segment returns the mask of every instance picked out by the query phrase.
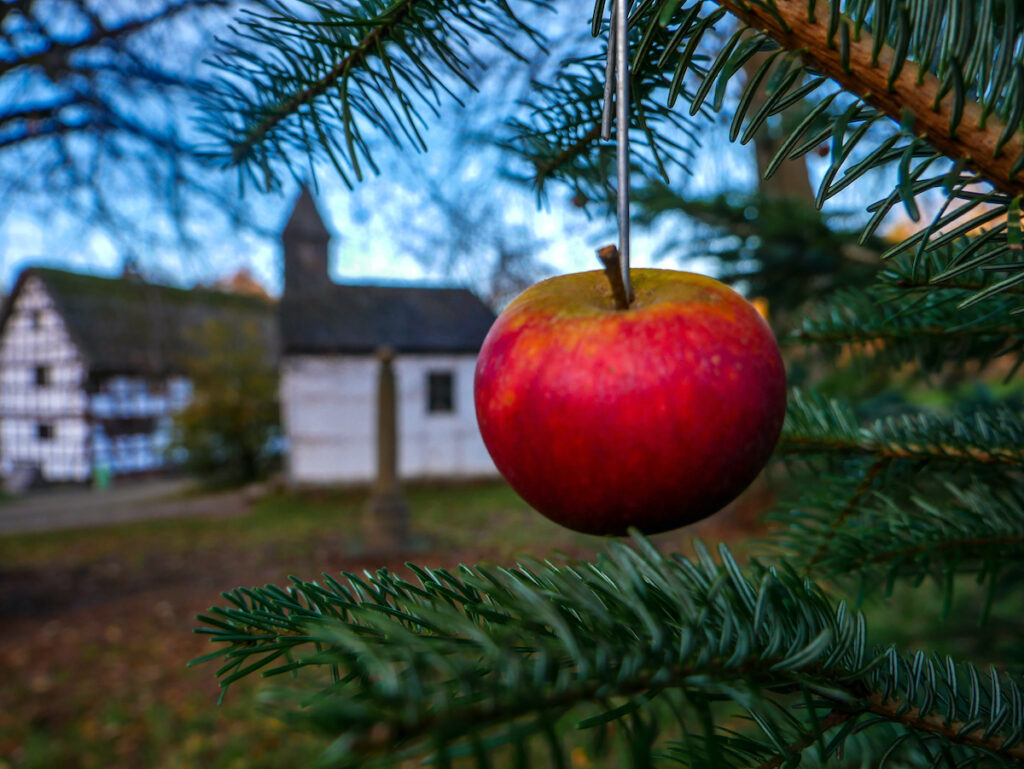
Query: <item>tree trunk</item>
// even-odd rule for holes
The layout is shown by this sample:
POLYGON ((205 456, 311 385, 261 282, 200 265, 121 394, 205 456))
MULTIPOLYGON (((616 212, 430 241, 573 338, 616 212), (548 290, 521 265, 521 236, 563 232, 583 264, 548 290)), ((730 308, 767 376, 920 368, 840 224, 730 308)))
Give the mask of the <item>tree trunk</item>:
MULTIPOLYGON (((784 161, 770 179, 765 179, 764 173, 784 138, 778 130, 766 122, 757 132, 753 141, 758 172, 759 192, 765 198, 771 199, 794 198, 814 206, 814 193, 810 180, 805 158, 784 161)), ((748 79, 752 78, 769 54, 757 53, 744 64, 744 70, 748 79)), ((754 114, 766 100, 765 85, 768 78, 764 78, 753 97, 748 114, 754 114)))

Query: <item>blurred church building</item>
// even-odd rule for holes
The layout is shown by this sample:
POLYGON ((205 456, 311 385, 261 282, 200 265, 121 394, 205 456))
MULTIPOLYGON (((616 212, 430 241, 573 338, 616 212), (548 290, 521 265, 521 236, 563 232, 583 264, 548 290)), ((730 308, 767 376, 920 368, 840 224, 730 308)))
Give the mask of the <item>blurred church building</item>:
POLYGON ((395 353, 398 470, 402 479, 456 480, 497 474, 478 433, 473 402, 473 375, 477 352, 495 316, 469 289, 333 282, 329 276, 329 233, 308 190, 303 188, 283 229, 284 289, 278 302, 256 291, 249 276, 240 274, 217 286, 183 289, 145 281, 134 273, 112 278, 34 266, 23 270, 0 313, 0 474, 6 484, 87 482, 99 472, 120 476, 159 472, 175 466, 170 452, 173 413, 188 404, 192 387, 185 373, 188 357, 203 353, 197 332, 208 322, 256 329, 279 365, 281 417, 285 440, 287 482, 297 486, 360 484, 373 480, 376 470, 378 351, 386 347, 395 353))
POLYGON ((283 232, 284 288, 278 307, 280 342, 280 393, 282 420, 288 446, 287 479, 298 486, 370 481, 376 474, 377 381, 380 364, 376 351, 387 347, 395 352, 398 471, 403 479, 462 479, 496 474, 477 427, 473 399, 473 378, 477 354, 495 315, 468 289, 334 283, 329 276, 328 250, 330 235, 308 190, 303 189, 283 232))

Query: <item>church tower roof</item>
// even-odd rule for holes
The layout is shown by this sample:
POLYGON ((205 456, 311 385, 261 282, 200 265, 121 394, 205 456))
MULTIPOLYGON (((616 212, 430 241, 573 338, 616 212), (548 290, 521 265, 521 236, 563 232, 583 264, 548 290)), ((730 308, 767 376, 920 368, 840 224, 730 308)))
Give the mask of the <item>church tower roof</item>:
POLYGON ((331 236, 318 210, 314 199, 308 187, 303 184, 283 231, 283 236, 287 239, 296 238, 305 240, 324 241, 329 240, 331 236))

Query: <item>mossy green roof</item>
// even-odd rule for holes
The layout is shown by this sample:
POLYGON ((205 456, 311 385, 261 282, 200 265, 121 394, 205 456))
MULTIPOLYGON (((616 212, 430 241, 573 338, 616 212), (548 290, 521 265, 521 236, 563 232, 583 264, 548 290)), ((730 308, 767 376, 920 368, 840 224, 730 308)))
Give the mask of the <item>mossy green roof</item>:
POLYGON ((69 332, 85 358, 91 373, 95 375, 118 373, 157 375, 183 371, 190 356, 201 354, 201 327, 210 321, 235 326, 251 325, 262 338, 271 356, 276 352, 276 327, 274 304, 263 298, 204 288, 185 289, 148 282, 133 277, 109 278, 49 268, 32 267, 22 273, 0 320, 0 331, 5 324, 12 305, 25 281, 34 276, 40 280, 56 304, 69 332))

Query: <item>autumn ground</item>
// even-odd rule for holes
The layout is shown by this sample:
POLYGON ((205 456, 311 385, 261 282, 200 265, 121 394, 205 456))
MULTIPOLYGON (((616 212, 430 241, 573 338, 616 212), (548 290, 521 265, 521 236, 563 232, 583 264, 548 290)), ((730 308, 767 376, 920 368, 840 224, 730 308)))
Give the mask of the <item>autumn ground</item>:
MULTIPOLYGON (((187 661, 212 649, 203 636, 193 634, 196 614, 221 601, 219 592, 236 586, 286 582, 289 574, 311 579, 323 572, 400 567, 407 559, 435 567, 482 560, 510 562, 518 552, 544 556, 557 548, 572 556, 591 554, 602 541, 562 530, 529 511, 506 486, 497 483, 457 487, 414 488, 409 493, 416 535, 414 548, 402 554, 369 554, 361 550, 358 533, 364 493, 354 492, 307 495, 271 495, 230 516, 151 521, 68 531, 0 537, 0 769, 117 769, 191 767, 252 769, 299 766, 322 746, 303 736, 292 734, 254 703, 258 681, 233 690, 219 709, 212 667, 186 668, 187 661)), ((683 547, 694 533, 712 540, 744 535, 750 515, 741 508, 713 518, 696 532, 687 529, 659 539, 662 547, 683 547)))

